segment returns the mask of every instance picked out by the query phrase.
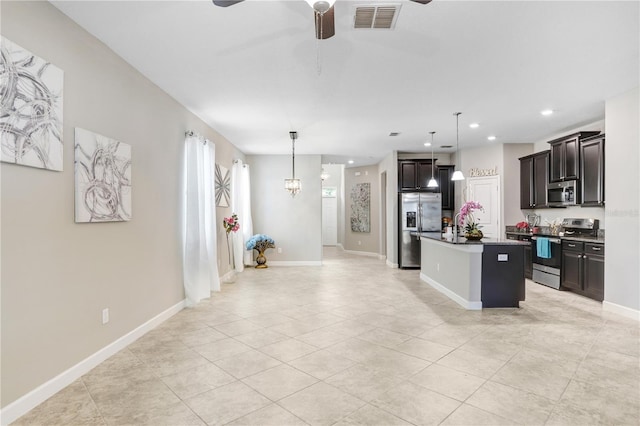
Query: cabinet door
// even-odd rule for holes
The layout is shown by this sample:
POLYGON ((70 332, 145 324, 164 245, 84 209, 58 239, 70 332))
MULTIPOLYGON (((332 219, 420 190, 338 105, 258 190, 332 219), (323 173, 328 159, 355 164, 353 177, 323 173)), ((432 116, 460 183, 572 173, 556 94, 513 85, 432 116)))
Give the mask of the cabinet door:
POLYGON ((545 153, 534 157, 534 182, 533 187, 534 191, 533 198, 533 207, 538 208, 548 207, 547 189, 549 177, 549 154, 545 153))
POLYGON ((579 148, 578 139, 577 137, 564 142, 565 147, 564 150, 564 169, 563 180, 579 179, 579 148))
POLYGON ((533 157, 525 158, 520 160, 520 209, 529 209, 533 207, 533 157))
POLYGON ((525 273, 525 277, 529 279, 532 279, 532 270, 533 272, 532 263, 532 249, 531 245, 524 247, 524 255, 525 267, 524 269, 525 273))
POLYGON ((565 146, 563 142, 559 142, 550 145, 550 167, 549 182, 558 182, 563 180, 564 176, 565 152, 565 146))
POLYGON ((588 254, 584 256, 584 277, 583 281, 585 294, 596 300, 602 301, 604 297, 604 256, 588 254))
POLYGON ((587 206, 599 206, 604 204, 604 138, 593 140, 586 142, 582 142, 580 147, 581 153, 580 166, 582 178, 581 183, 582 201, 582 205, 587 206))
POLYGON ((581 282, 582 256, 582 252, 564 251, 562 253, 561 276, 561 286, 567 288, 577 290, 582 290, 581 282))
POLYGON ((453 173, 454 166, 437 166, 437 179, 439 187, 441 193, 442 207, 441 205, 442 210, 454 210, 455 190, 455 183, 451 181, 451 177, 453 173))
MULTIPOLYGON (((422 190, 431 190, 431 188, 428 188, 428 183, 431 178, 432 174, 431 162, 421 161, 416 163, 417 171, 417 181, 416 188, 422 190)), ((438 188, 434 188, 433 191, 436 192, 438 188)), ((433 172, 435 178, 435 166, 433 172)))
POLYGON ((415 162, 411 161, 403 161, 399 163, 399 191, 415 190, 417 185, 417 166, 415 162))

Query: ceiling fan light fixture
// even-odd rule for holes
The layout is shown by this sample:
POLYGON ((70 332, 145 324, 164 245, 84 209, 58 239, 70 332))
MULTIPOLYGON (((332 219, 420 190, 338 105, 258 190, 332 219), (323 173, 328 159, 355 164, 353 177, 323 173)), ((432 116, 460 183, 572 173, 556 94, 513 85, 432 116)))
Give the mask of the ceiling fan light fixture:
POLYGON ((334 4, 336 0, 305 0, 314 10, 321 14, 323 14, 329 10, 334 4))

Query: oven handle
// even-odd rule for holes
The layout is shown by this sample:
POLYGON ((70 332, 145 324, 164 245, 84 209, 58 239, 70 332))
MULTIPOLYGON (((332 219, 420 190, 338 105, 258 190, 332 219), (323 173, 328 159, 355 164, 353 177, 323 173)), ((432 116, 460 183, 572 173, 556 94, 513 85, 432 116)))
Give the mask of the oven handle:
MULTIPOLYGON (((550 242, 556 244, 560 244, 561 242, 561 240, 559 239, 549 239, 550 242)), ((539 238, 535 237, 530 238, 534 241, 538 241, 536 240, 539 238)))

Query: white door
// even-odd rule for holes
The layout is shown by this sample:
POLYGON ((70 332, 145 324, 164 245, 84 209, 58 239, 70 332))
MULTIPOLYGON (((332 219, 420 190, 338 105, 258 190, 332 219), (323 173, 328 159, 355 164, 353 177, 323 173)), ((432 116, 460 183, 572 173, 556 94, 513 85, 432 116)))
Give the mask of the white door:
POLYGON ((501 236, 500 227, 500 213, 501 209, 500 196, 500 176, 489 176, 487 177, 473 177, 467 179, 467 201, 475 201, 480 203, 484 207, 484 212, 480 211, 474 211, 473 214, 484 236, 493 238, 497 238, 501 236))
POLYGON ((337 246, 337 197, 322 197, 322 244, 325 246, 337 246))

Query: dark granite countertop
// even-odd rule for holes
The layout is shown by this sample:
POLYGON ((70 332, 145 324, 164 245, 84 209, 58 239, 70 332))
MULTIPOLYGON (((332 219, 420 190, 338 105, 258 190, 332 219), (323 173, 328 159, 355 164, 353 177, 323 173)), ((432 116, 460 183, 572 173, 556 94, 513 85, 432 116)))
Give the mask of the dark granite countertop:
POLYGON ((508 231, 507 229, 506 234, 509 235, 524 235, 545 237, 554 238, 559 238, 562 240, 572 241, 585 242, 604 244, 606 239, 603 237, 580 236, 564 235, 554 235, 541 233, 535 234, 531 233, 508 231))
POLYGON ((503 238, 495 238, 483 237, 480 241, 468 240, 461 235, 457 238, 452 237, 450 238, 445 238, 442 233, 438 232, 420 232, 421 237, 456 245, 521 245, 523 246, 531 244, 526 241, 511 240, 503 238))

